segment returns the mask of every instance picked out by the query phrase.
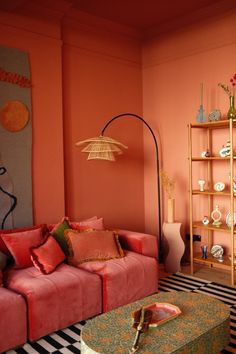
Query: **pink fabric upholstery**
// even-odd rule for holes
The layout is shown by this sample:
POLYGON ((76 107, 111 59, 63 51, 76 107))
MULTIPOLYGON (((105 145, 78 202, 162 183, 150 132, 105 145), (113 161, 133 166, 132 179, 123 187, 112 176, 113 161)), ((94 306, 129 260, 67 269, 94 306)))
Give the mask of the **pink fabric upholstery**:
POLYGON ((110 260, 105 262, 90 262, 81 264, 78 268, 83 269, 100 275, 102 279, 103 293, 103 312, 111 310, 115 308, 132 302, 149 295, 157 291, 158 273, 158 265, 156 259, 135 253, 127 250, 124 258, 110 260))
POLYGON ((0 353, 8 350, 20 345, 22 345, 27 341, 26 304, 24 299, 22 296, 4 288, 0 288, 0 353))
POLYGON ((157 238, 155 236, 147 234, 141 233, 125 230, 118 230, 117 232, 119 236, 119 238, 122 248, 148 256, 156 258, 158 257, 158 255, 157 238))
POLYGON ((34 267, 18 270, 11 269, 7 275, 7 287, 23 295, 26 299, 28 310, 28 336, 30 340, 35 340, 47 334, 68 326, 79 321, 101 313, 102 308, 101 291, 101 280, 98 275, 89 273, 81 269, 75 268, 65 264, 61 264, 52 274, 45 275, 40 272, 34 267))

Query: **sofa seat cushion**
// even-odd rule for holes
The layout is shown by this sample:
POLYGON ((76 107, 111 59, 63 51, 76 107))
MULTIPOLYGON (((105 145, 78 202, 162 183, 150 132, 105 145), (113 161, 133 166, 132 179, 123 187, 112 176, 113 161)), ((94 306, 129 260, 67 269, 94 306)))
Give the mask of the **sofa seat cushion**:
POLYGON ((156 259, 129 251, 125 251, 125 257, 118 259, 114 259, 103 262, 98 262, 98 261, 79 264, 79 268, 98 274, 102 278, 103 294, 103 311, 109 311, 115 308, 137 300, 149 295, 157 291, 158 275, 158 265, 156 259))
POLYGON ((47 334, 68 326, 74 323, 88 318, 101 313, 102 306, 101 291, 101 280, 99 276, 65 264, 61 264, 53 273, 45 275, 34 267, 18 270, 12 269, 8 271, 7 278, 7 287, 23 295, 26 300, 28 308, 28 336, 30 340, 35 340, 47 334))
POLYGON ((26 304, 24 299, 21 295, 11 291, 5 288, 0 288, 0 353, 4 352, 17 346, 22 345, 27 341, 27 315, 26 304))

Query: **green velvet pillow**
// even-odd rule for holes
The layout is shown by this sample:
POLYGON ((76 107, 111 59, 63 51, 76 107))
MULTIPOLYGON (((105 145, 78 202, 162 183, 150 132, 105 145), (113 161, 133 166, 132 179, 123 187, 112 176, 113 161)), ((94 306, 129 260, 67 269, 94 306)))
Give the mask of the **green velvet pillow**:
POLYGON ((69 252, 67 242, 64 236, 64 231, 68 229, 70 229, 70 227, 69 223, 67 219, 64 219, 60 224, 56 226, 56 228, 52 230, 51 234, 56 240, 60 246, 66 256, 69 256, 69 252))

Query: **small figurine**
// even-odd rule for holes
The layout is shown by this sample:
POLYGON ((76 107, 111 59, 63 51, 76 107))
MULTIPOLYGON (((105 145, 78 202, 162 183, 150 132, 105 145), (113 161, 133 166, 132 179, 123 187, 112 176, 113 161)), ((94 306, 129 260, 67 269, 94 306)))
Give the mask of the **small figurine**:
POLYGON ((208 148, 207 150, 202 152, 201 155, 201 157, 210 157, 210 153, 208 148))
POLYGON ((223 223, 220 221, 222 217, 221 211, 220 213, 219 207, 217 204, 216 207, 212 212, 211 215, 212 220, 213 218, 213 222, 212 224, 217 227, 221 227, 219 226, 223 223))
POLYGON ((204 187, 206 182, 205 180, 198 180, 199 188, 202 193, 204 191, 204 187))
POLYGON ((203 259, 207 259, 207 246, 206 245, 202 245, 201 247, 202 253, 202 257, 203 259))
POLYGON ((204 225, 208 225, 209 224, 209 220, 207 216, 204 216, 202 220, 202 222, 204 225))
POLYGON ((219 153, 221 157, 225 157, 230 156, 231 147, 230 145, 230 141, 227 141, 225 148, 223 144, 223 146, 221 150, 220 149, 219 153))

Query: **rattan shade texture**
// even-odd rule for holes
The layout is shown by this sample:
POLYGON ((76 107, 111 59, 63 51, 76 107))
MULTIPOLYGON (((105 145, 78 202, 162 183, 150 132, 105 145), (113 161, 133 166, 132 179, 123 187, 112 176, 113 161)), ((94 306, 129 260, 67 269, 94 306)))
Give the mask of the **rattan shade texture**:
POLYGON ((119 155, 123 153, 123 151, 119 148, 121 147, 125 149, 129 148, 128 147, 114 139, 109 137, 106 137, 101 135, 98 137, 96 137, 77 142, 75 145, 78 146, 86 145, 81 152, 88 153, 88 160, 95 159, 106 160, 111 161, 115 161, 115 154, 119 155))

